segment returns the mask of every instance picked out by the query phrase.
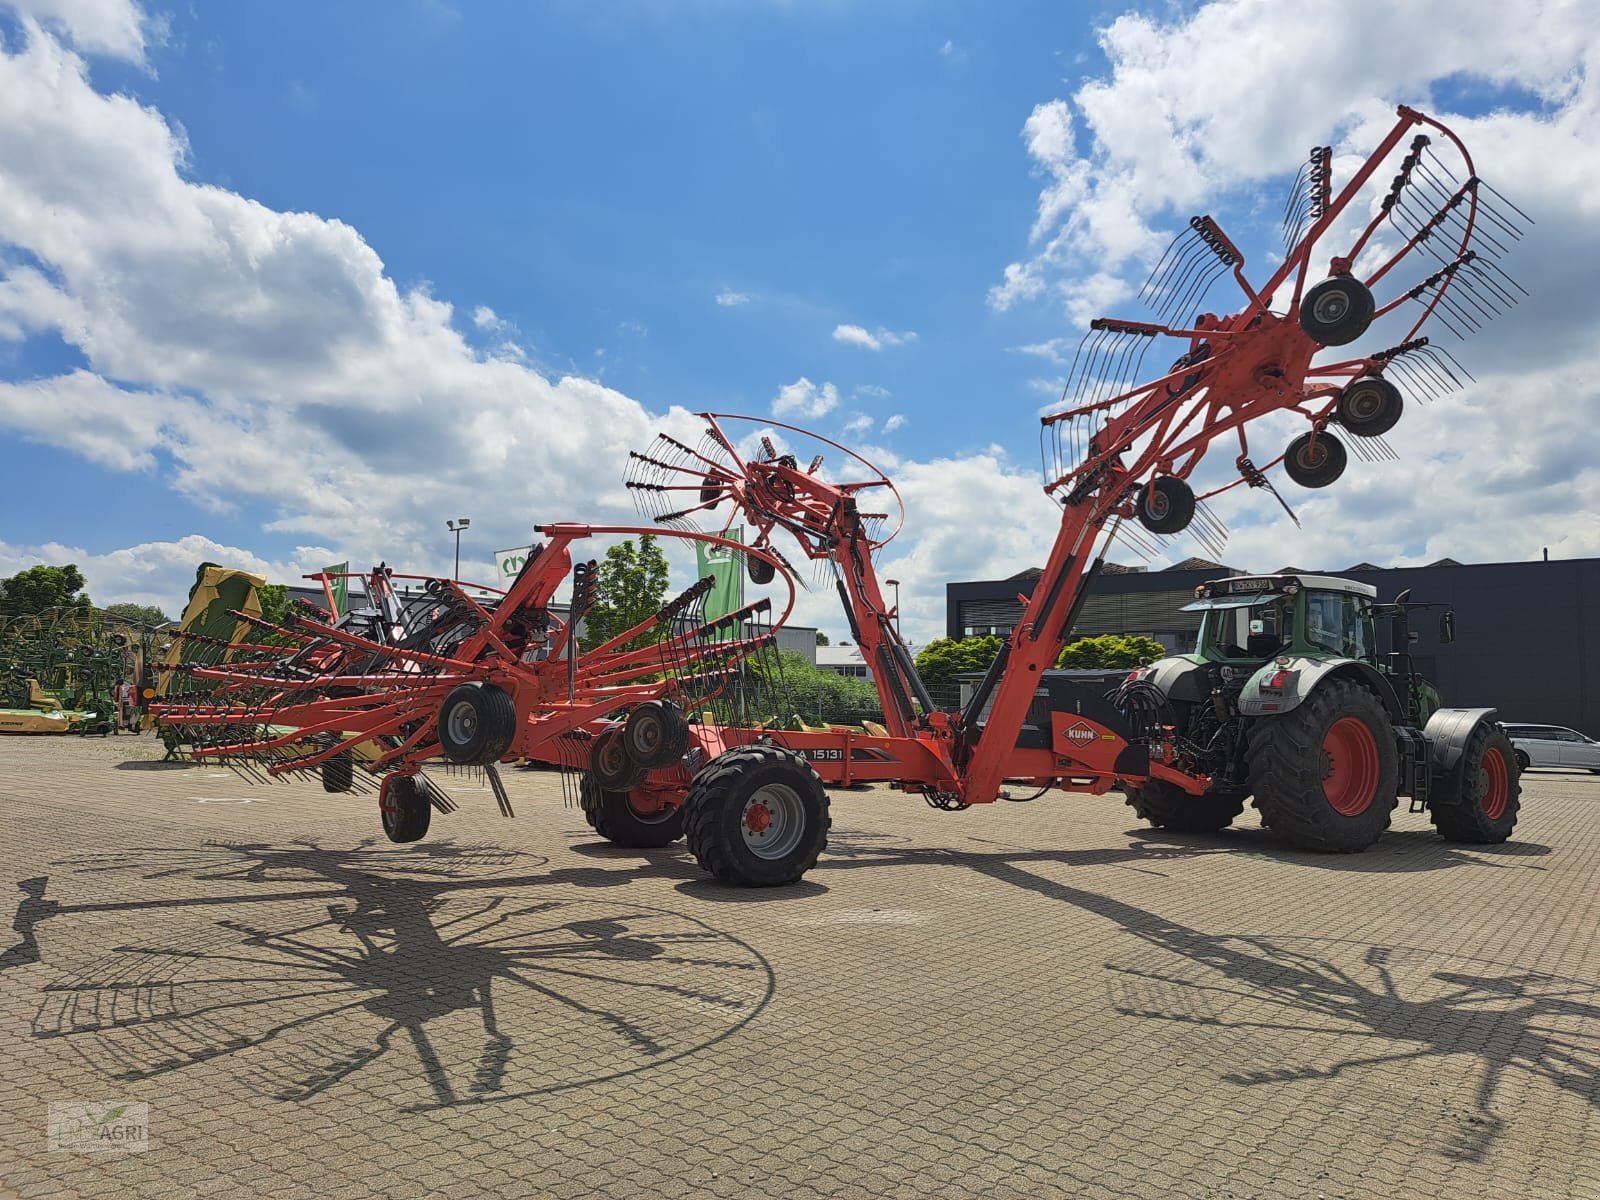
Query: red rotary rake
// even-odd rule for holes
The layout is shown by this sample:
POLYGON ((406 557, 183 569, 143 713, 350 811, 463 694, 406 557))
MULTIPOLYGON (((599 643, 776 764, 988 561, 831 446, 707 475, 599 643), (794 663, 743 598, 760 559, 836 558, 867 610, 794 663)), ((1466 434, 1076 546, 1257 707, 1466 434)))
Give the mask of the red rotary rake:
MULTIPOLYGON (((299 616, 287 630, 294 652, 197 674, 250 696, 233 708, 226 689, 190 707, 168 705, 162 720, 214 731, 202 753, 267 759, 278 773, 351 761, 388 774, 385 811, 411 803, 417 764, 432 755, 470 764, 530 753, 586 768, 579 797, 592 826, 619 845, 663 845, 684 833, 701 864, 721 879, 755 886, 795 881, 816 862, 830 825, 824 782, 888 781, 944 809, 994 801, 1007 780, 1093 793, 1154 782, 1199 797, 1213 782, 1181 755, 1171 726, 1131 721, 1106 696, 1044 676, 1066 640, 1089 584, 1116 536, 1138 543, 1190 529, 1214 546, 1226 532, 1202 502, 1229 487, 1272 488, 1265 472, 1278 465, 1301 486, 1326 487, 1347 465, 1340 429, 1370 458, 1393 456, 1382 439, 1402 415, 1401 382, 1422 399, 1460 385, 1461 367, 1421 333, 1433 321, 1462 337, 1513 302, 1521 290, 1495 262, 1525 217, 1478 178, 1461 140, 1436 120, 1404 107, 1386 138, 1335 194, 1330 148, 1314 149, 1284 212, 1285 260, 1259 288, 1246 279, 1243 254, 1211 217, 1197 217, 1154 269, 1143 293, 1154 321, 1096 320, 1071 371, 1063 409, 1044 418, 1046 490, 1061 506, 1061 527, 1020 621, 965 709, 942 711, 925 690, 880 589, 872 556, 897 531, 904 512, 886 475, 827 439, 805 468, 773 438, 814 436, 782 424, 708 413, 706 439, 696 448, 665 435, 631 459, 628 484, 646 514, 692 538, 697 520, 724 534, 738 521, 752 529, 746 568, 759 585, 794 570, 773 543, 780 530, 832 581, 884 704, 883 727, 791 731, 727 708, 693 724, 684 718, 712 694, 751 699, 743 660, 758 647, 738 614, 712 652, 662 610, 655 658, 613 644, 578 654, 562 626, 545 643, 549 601, 566 569, 566 542, 591 530, 563 525, 492 613, 443 580, 426 591, 460 627, 392 620, 394 643, 299 616), (1284 409, 1304 416, 1309 428, 1262 465, 1252 459, 1245 426, 1284 409), (1215 438, 1237 436, 1234 478, 1198 496, 1190 483, 1215 438), (1390 317, 1398 335, 1386 348, 1334 361, 1316 361, 1390 317), (1230 272, 1244 300, 1236 312, 1185 319, 1230 272), (1176 338, 1184 349, 1165 374, 1138 384, 1142 361, 1156 338, 1176 338), (822 470, 827 452, 842 452, 855 479, 833 480, 822 470), (1327 262, 1327 277, 1312 284, 1314 260, 1327 262), (1387 190, 1368 186, 1392 169, 1387 190)), ((1476 725, 1466 722, 1434 747, 1438 769, 1453 768, 1476 725)))

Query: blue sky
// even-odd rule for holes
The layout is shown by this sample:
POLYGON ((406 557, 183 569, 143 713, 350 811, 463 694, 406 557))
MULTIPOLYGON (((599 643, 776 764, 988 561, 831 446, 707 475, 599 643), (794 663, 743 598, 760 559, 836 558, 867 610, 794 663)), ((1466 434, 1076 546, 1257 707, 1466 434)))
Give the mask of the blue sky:
MULTIPOLYGON (((444 518, 471 515, 465 564, 524 541, 534 519, 626 520, 622 459, 661 423, 688 432, 683 409, 772 413, 868 448, 905 486, 911 521, 883 565, 904 580, 909 633, 938 631, 945 580, 1013 572, 1042 560, 1054 516, 1038 490, 1037 423, 1088 315, 1120 310, 1164 241, 1191 212, 1217 212, 1253 261, 1264 264, 1284 185, 1311 143, 1363 151, 1399 101, 1422 103, 1473 128, 1483 171, 1541 211, 1530 259, 1544 298, 1493 332, 1493 354, 1468 361, 1492 389, 1419 417, 1407 467, 1353 471, 1348 490, 1305 497, 1308 533, 1255 502, 1229 512, 1236 566, 1507 558, 1600 553, 1600 486, 1589 444, 1593 316, 1575 260, 1596 243, 1585 174, 1593 166, 1595 34, 1580 5, 1547 5, 1539 36, 1492 5, 1416 5, 1378 47, 1366 35, 1381 5, 1353 4, 1308 19, 1297 6, 1248 0, 1169 6, 802 0, 137 6, 130 0, 0 1, 0 96, 14 117, 0 126, 0 471, 20 496, 0 524, 0 571, 43 560, 84 564, 96 600, 139 599, 177 608, 196 561, 229 557, 282 578, 342 557, 443 570, 454 546, 444 518), (1508 403, 1523 404, 1514 446, 1480 458, 1508 403), (1539 403, 1555 387, 1574 397, 1577 426, 1539 403), (1454 493, 1463 459, 1493 486, 1454 493), (1447 506, 1417 505, 1421 479, 1447 506)), ((825 601, 805 605, 800 618, 839 628, 825 601)))

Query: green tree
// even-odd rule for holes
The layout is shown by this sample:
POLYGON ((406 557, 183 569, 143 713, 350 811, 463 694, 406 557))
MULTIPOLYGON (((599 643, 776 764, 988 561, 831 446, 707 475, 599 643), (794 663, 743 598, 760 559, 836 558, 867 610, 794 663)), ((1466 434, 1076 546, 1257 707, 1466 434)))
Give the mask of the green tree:
POLYGON ((107 615, 132 623, 148 627, 157 627, 168 623, 172 620, 158 607, 127 602, 121 602, 105 606, 102 611, 107 615))
POLYGON ((767 714, 787 724, 797 717, 810 724, 824 723, 857 725, 866 720, 879 721, 883 719, 882 705, 876 688, 870 680, 846 676, 816 667, 797 651, 779 651, 776 667, 763 660, 752 660, 752 669, 767 685, 759 690, 756 706, 774 710, 767 714))
POLYGON ((1065 647, 1057 659, 1057 667, 1077 669, 1130 669, 1164 657, 1167 651, 1161 643, 1151 638, 1140 635, 1103 635, 1078 639, 1065 647))
POLYGON ((816 645, 820 647, 830 645, 830 640, 827 634, 819 630, 816 634, 816 645))
POLYGON ((52 608, 75 606, 84 608, 93 607, 90 598, 82 592, 86 581, 75 563, 62 566, 36 565, 0 581, 0 615, 11 616, 36 614, 52 608))
POLYGON ((1000 651, 1002 640, 994 635, 961 639, 940 638, 928 643, 916 656, 915 665, 932 698, 941 705, 952 706, 959 702, 960 683, 958 676, 962 673, 986 670, 1000 651))
POLYGON ((595 602, 585 618, 586 631, 581 644, 587 649, 601 644, 633 627, 660 609, 665 598, 669 581, 669 565, 654 535, 645 534, 637 541, 626 539, 609 548, 599 566, 595 602))
POLYGON ((287 616, 289 605, 288 585, 282 584, 265 584, 257 589, 257 597, 263 619, 280 625, 287 616))

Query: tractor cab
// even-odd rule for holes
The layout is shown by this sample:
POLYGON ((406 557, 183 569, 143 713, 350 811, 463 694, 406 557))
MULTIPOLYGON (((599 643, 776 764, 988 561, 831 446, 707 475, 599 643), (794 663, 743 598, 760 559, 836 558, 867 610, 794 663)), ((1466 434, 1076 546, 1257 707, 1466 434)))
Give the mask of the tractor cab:
POLYGON ((1206 662, 1234 665, 1261 664, 1284 657, 1316 659, 1352 659, 1376 665, 1373 613, 1376 589, 1364 584, 1329 576, 1285 574, 1235 577, 1207 582, 1196 589, 1196 600, 1183 609, 1202 612, 1195 657, 1206 662))

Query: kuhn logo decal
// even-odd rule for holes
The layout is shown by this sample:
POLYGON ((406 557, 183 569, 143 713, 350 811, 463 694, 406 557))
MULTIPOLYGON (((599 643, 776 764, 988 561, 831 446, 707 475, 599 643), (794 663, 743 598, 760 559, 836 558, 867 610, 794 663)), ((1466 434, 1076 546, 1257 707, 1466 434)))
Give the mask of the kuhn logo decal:
POLYGON ((1086 724, 1080 722, 1063 730, 1063 736, 1069 741, 1079 745, 1084 745, 1096 740, 1098 735, 1086 724))

